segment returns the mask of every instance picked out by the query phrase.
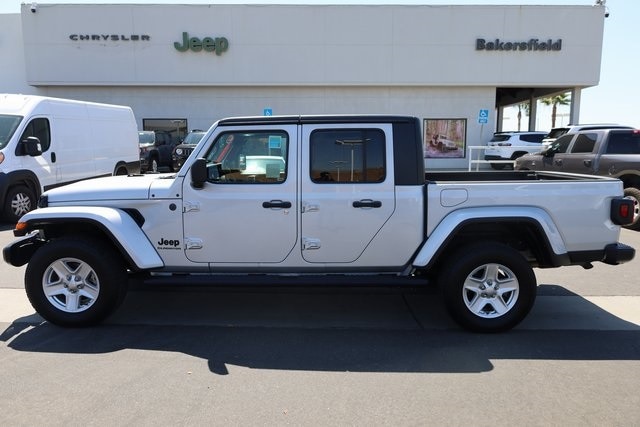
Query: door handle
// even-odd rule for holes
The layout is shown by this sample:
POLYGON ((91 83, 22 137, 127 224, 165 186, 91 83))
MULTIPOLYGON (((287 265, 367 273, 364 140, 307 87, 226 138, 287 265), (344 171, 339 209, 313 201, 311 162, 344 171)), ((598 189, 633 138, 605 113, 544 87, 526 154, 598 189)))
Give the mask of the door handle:
POLYGON ((369 199, 362 199, 364 200, 354 201, 353 204, 352 204, 354 208, 379 208, 383 205, 381 201, 376 201, 369 199))
POLYGON ((274 208, 284 208, 286 209, 291 208, 292 204, 288 201, 276 200, 272 200, 270 201, 266 201, 262 203, 262 207, 267 209, 274 208))
POLYGON ((559 160, 554 160, 554 162, 556 165, 561 166, 563 163, 562 159, 557 159, 559 160))
POLYGON ((585 166, 590 167, 591 167, 592 163, 592 160, 584 160, 583 163, 585 166))

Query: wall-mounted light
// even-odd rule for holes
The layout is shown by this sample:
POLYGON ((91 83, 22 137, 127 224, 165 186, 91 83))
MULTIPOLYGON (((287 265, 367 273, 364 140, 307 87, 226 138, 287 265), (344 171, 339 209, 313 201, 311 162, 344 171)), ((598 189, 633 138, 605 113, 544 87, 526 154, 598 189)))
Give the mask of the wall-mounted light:
POLYGON ((36 13, 38 8, 37 2, 36 4, 35 2, 31 4, 30 9, 32 13, 36 13))

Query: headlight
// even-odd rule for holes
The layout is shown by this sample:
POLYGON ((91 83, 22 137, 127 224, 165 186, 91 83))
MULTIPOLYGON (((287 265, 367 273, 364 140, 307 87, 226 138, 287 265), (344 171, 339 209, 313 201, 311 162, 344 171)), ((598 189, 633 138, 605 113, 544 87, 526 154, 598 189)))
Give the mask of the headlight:
POLYGON ((183 149, 179 148, 178 147, 175 151, 176 154, 179 155, 183 155, 183 149))

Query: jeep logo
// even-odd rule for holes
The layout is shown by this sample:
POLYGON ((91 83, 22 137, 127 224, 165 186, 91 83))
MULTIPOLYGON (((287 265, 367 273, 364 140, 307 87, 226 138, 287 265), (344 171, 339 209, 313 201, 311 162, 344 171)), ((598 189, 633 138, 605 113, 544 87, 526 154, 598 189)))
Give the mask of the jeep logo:
POLYGON ((178 240, 170 240, 162 238, 157 242, 158 246, 163 246, 177 247, 180 245, 180 241, 178 240))
POLYGON ((206 52, 215 52, 215 54, 219 56, 224 52, 228 50, 229 44, 228 40, 224 37, 218 37, 214 38, 210 37, 205 37, 201 39, 197 37, 189 37, 188 32, 182 32, 182 43, 178 42, 174 42, 175 49, 181 52, 185 52, 188 50, 195 52, 205 51, 206 52))

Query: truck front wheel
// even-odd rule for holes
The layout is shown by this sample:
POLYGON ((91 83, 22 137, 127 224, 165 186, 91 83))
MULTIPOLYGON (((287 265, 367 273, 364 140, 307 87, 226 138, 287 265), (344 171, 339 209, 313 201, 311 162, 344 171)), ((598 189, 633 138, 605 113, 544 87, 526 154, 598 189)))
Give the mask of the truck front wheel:
POLYGON ((123 299, 127 284, 127 275, 122 261, 118 254, 105 244, 81 238, 62 238, 48 243, 36 251, 26 268, 25 279, 25 287, 28 298, 35 310, 44 318, 50 322, 62 326, 80 327, 93 325, 103 320, 112 313, 123 299))
POLYGON ((34 193, 30 188, 24 185, 18 185, 10 188, 5 197, 4 208, 4 219, 5 219, 12 223, 16 223, 23 215, 35 208, 36 200, 34 193))
POLYGON ((438 278, 438 282, 441 287, 447 309, 454 320, 463 328, 476 332, 499 332, 513 328, 523 320, 531 309, 535 300, 537 285, 535 275, 530 265, 517 251, 502 243, 489 242, 482 244, 475 244, 461 248, 445 261, 445 265, 438 278))

